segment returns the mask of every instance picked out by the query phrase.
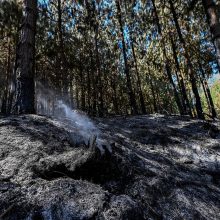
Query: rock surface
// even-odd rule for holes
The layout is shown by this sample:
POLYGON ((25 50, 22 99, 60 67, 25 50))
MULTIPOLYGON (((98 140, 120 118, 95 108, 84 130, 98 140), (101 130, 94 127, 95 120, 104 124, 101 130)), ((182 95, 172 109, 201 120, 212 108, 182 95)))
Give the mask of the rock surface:
POLYGON ((192 120, 186 117, 155 115, 128 117, 119 117, 104 119, 95 119, 97 127, 101 130, 103 140, 112 146, 112 153, 101 154, 94 144, 83 143, 76 129, 65 121, 60 121, 46 117, 34 115, 0 117, 0 219, 17 220, 31 220, 42 219, 46 220, 71 219, 125 220, 158 219, 220 219, 220 141, 219 122, 210 123, 199 120, 192 120))

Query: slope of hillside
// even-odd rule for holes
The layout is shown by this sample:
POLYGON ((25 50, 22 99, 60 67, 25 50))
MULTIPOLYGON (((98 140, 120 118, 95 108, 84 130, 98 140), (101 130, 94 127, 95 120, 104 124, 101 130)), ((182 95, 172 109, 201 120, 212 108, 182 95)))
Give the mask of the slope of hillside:
POLYGON ((96 136, 86 140, 82 137, 78 127, 66 120, 59 121, 52 118, 34 115, 16 116, 0 118, 0 219, 49 219, 53 220, 64 219, 117 219, 135 220, 147 219, 220 219, 220 141, 219 122, 209 123, 199 120, 192 120, 186 117, 155 115, 127 117, 117 117, 105 119, 95 119, 95 123, 98 129, 103 145, 101 150, 96 145, 96 136))

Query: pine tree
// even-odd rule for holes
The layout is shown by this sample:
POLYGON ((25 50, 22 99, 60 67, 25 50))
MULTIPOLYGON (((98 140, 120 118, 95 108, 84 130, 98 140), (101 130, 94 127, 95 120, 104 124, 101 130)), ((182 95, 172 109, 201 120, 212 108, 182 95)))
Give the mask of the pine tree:
POLYGON ((18 114, 30 114, 35 113, 35 86, 34 82, 35 70, 35 38, 36 30, 37 8, 37 0, 24 0, 24 20, 22 24, 20 39, 18 47, 18 52, 17 69, 16 73, 17 79, 16 107, 18 114))

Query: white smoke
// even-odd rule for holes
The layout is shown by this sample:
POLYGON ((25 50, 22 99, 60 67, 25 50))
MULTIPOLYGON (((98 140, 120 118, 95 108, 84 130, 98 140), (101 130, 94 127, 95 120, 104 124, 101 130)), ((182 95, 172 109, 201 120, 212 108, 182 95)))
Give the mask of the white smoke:
MULTIPOLYGON (((92 121, 84 112, 74 109, 73 109, 66 103, 51 89, 47 89, 39 83, 38 82, 36 91, 37 97, 37 111, 40 115, 41 114, 54 117, 61 122, 65 122, 66 123, 82 137, 84 142, 87 144, 95 140, 96 142, 97 147, 100 149, 101 153, 104 153, 103 145, 105 145, 111 153, 111 148, 105 144, 103 140, 101 138, 101 133, 100 131, 95 125, 92 121)), ((72 138, 76 138, 74 135, 72 138)))
POLYGON ((73 110, 66 104, 61 100, 58 100, 56 104, 57 109, 55 115, 57 117, 60 119, 66 118, 77 130, 81 136, 88 140, 93 136, 94 136, 98 137, 100 132, 99 131, 92 121, 84 114, 76 110, 73 110), (58 109, 58 113, 57 111, 58 109))

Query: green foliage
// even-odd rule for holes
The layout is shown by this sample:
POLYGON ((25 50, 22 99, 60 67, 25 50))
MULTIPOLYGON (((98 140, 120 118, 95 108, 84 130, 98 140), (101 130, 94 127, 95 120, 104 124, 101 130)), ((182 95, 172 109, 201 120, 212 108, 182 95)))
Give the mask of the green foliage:
MULTIPOLYGON (((220 80, 218 79, 216 79, 214 83, 211 84, 210 89, 212 98, 214 103, 215 109, 217 113, 218 117, 220 114, 220 80)), ((206 97, 204 93, 205 92, 201 92, 201 96, 204 112, 207 112, 205 113, 209 114, 209 108, 206 97)))
POLYGON ((216 81, 211 87, 211 92, 215 106, 216 110, 218 115, 220 115, 220 80, 216 80, 216 81))

